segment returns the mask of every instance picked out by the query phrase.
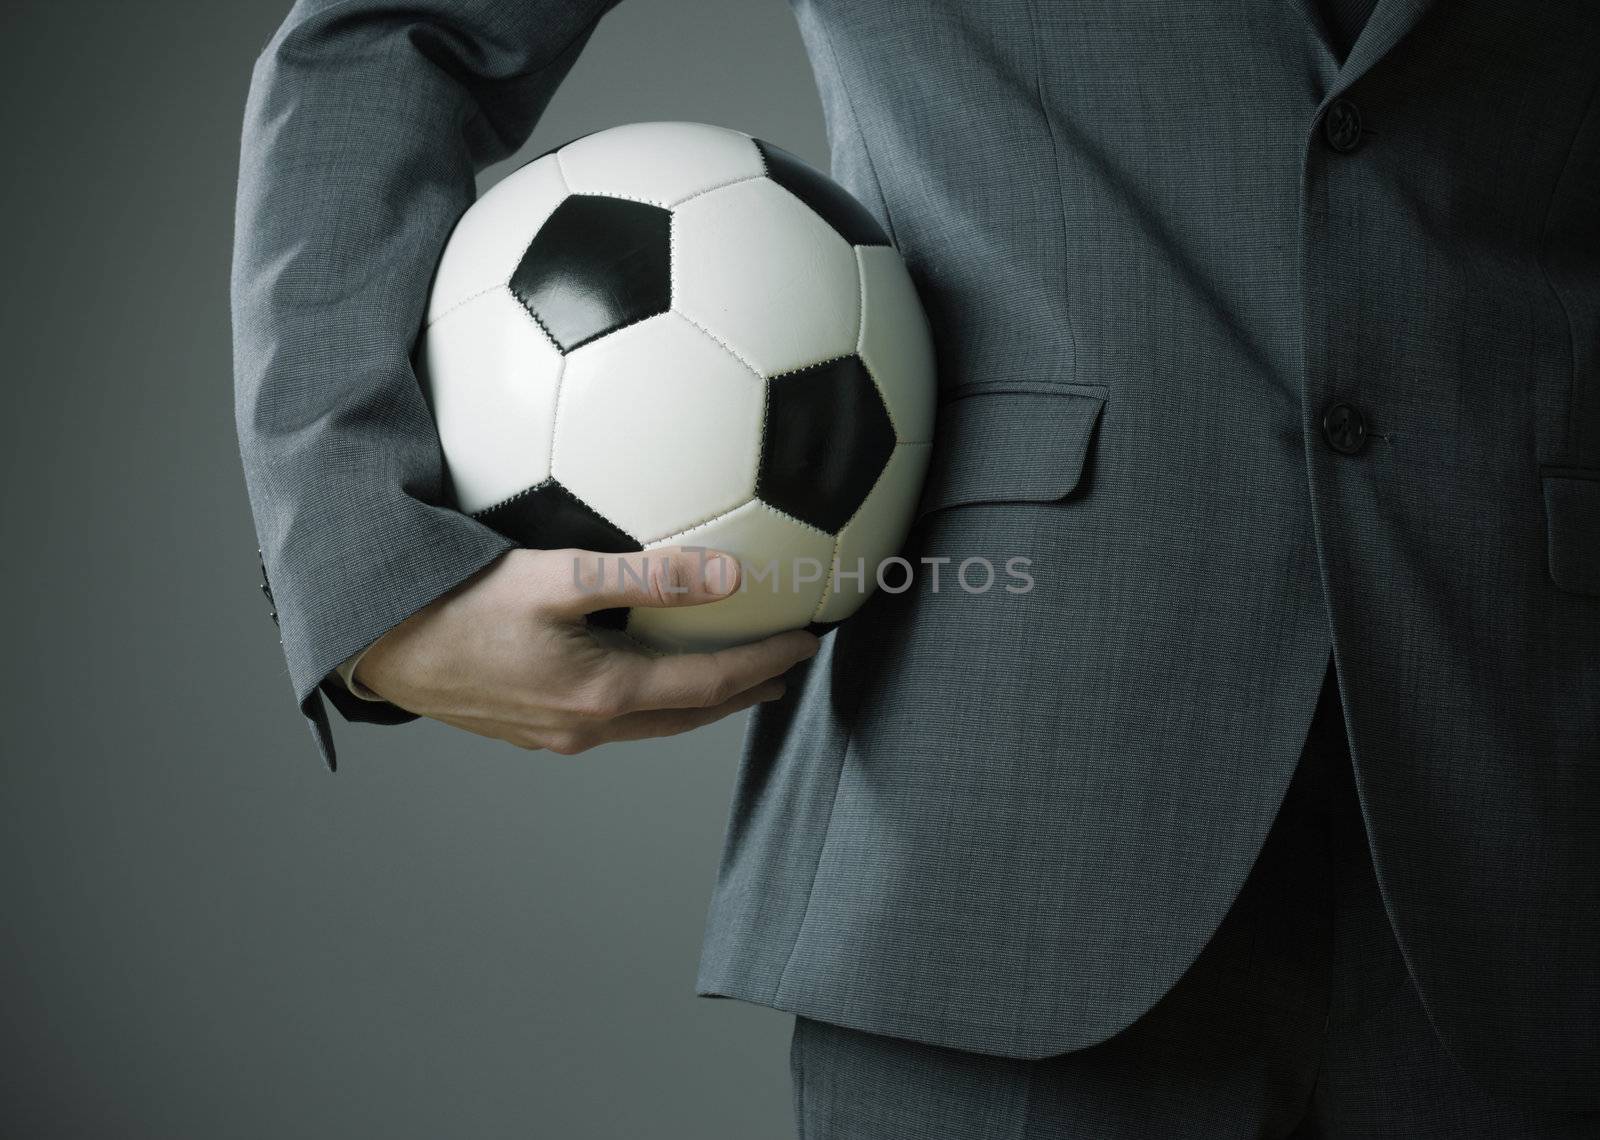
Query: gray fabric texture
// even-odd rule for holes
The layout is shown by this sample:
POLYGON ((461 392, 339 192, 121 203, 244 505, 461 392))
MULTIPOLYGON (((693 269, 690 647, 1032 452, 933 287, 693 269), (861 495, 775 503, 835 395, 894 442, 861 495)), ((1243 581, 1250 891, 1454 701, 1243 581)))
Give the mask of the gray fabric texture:
MULTIPOLYGON (((1585 0, 1512 7, 1483 0, 1378 0, 1342 63, 1309 2, 793 0, 827 115, 834 174, 876 214, 906 257, 934 327, 946 406, 910 557, 1031 558, 1033 592, 972 594, 931 583, 872 599, 751 729, 708 923, 699 987, 858 1030, 1025 1059, 1094 1045, 1147 1012, 1193 962, 1240 890, 1287 787, 1332 652, 1383 896, 1425 1007, 1453 1056, 1480 1080, 1547 1106, 1594 1106, 1600 1089, 1600 535, 1594 533, 1600 452, 1600 24, 1585 0), (1323 440, 1322 415, 1336 399, 1356 404, 1369 428, 1365 451, 1341 455, 1323 440), (1361 115, 1355 150, 1327 145, 1322 114, 1338 98, 1361 115)), ((234 278, 240 442, 296 695, 332 753, 318 687, 339 661, 502 550, 500 539, 443 506, 439 449, 407 359, 434 260, 481 167, 521 142, 605 3, 307 0, 261 54, 247 112, 234 278)), ((346 715, 398 718, 398 710, 346 702, 346 715)))
POLYGON ((1029 1061, 966 1053, 797 1018, 790 1051, 798 1140, 1144 1140, 1155 1137, 1206 1140, 1287 1137, 1296 1140, 1582 1140, 1600 1133, 1600 1115, 1529 1111, 1484 1091, 1448 1056, 1430 1025, 1385 914, 1357 801, 1336 689, 1329 679, 1284 803, 1239 896, 1195 963, 1148 1013, 1104 1043, 1054 1057, 1029 1061))
POLYGON ((1375 0, 1316 0, 1329 46, 1339 61, 1344 60, 1371 14, 1375 0))

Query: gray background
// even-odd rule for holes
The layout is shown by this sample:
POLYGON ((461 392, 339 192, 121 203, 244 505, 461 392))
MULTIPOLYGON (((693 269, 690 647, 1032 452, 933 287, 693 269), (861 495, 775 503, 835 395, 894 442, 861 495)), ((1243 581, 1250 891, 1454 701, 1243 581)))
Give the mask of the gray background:
MULTIPOLYGON (((239 124, 252 60, 287 10, 288 0, 132 4, 10 0, 0 11, 0 117, 4 123, 6 417, 3 825, 0 829, 0 1133, 8 1137, 776 1137, 789 1135, 785 1016, 691 996, 698 943, 736 761, 739 720, 665 743, 614 746, 571 759, 526 754, 429 724, 394 729, 341 726, 341 772, 327 774, 298 715, 262 598, 232 423, 227 281, 239 124)), ((607 18, 529 144, 533 153, 590 130, 632 120, 678 118, 716 122, 761 134, 825 166, 820 109, 792 19, 782 0, 630 0, 607 18)))

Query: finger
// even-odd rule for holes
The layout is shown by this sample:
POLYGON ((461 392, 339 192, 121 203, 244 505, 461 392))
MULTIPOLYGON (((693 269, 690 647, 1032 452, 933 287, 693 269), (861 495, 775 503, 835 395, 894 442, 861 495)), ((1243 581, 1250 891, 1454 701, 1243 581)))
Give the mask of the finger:
POLYGON ((615 664, 622 672, 622 688, 630 695, 628 711, 712 708, 780 674, 816 653, 820 643, 814 634, 796 629, 755 642, 709 653, 694 653, 654 658, 619 653, 615 664))
POLYGON ((560 562, 561 580, 554 586, 560 608, 574 617, 604 609, 634 607, 673 607, 703 604, 725 597, 739 587, 740 574, 737 560, 722 552, 696 547, 670 547, 635 553, 609 554, 590 551, 566 551, 560 562))
POLYGON ((606 739, 614 741, 633 740, 677 735, 709 724, 759 703, 777 700, 785 694, 785 686, 779 681, 767 681, 712 707, 641 711, 619 717, 608 725, 604 733, 606 739))

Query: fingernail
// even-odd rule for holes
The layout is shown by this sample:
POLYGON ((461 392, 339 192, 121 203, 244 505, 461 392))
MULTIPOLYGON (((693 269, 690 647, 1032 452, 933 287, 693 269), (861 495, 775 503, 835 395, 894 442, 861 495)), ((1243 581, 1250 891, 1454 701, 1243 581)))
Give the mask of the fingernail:
POLYGON ((724 595, 731 592, 737 581, 737 563, 727 556, 719 553, 713 553, 706 557, 703 564, 703 585, 708 592, 717 595, 724 595))

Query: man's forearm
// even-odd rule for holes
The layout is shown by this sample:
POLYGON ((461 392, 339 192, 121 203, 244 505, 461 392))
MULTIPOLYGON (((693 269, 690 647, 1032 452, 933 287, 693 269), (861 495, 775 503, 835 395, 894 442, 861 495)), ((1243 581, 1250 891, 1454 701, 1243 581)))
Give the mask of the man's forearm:
POLYGON ((609 2, 454 3, 424 0, 401 9, 373 0, 298 3, 256 63, 244 125, 232 285, 235 334, 236 416, 247 483, 297 698, 304 702, 343 660, 498 556, 508 541, 448 507, 437 435, 409 359, 434 265, 453 224, 474 197, 474 173, 518 148, 609 2))

